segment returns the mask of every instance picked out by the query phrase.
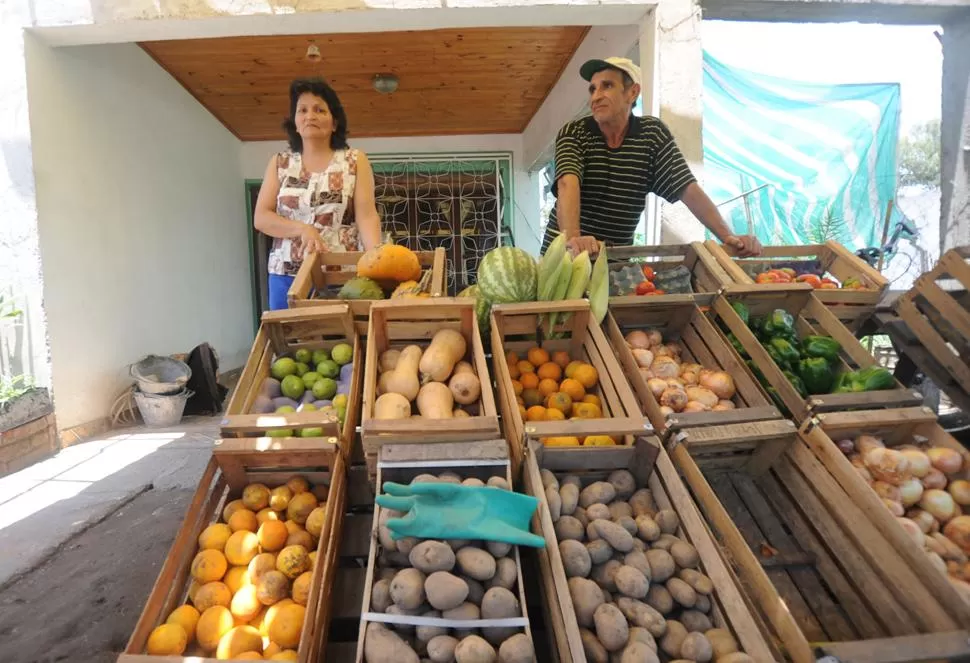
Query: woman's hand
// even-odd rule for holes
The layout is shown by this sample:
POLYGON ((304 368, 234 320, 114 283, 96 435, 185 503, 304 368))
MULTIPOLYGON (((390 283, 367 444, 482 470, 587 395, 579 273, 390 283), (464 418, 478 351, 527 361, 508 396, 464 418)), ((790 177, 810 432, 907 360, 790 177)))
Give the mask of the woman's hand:
POLYGON ((304 254, 315 252, 321 253, 325 252, 326 248, 325 244, 318 230, 313 226, 306 223, 300 235, 303 244, 304 254))

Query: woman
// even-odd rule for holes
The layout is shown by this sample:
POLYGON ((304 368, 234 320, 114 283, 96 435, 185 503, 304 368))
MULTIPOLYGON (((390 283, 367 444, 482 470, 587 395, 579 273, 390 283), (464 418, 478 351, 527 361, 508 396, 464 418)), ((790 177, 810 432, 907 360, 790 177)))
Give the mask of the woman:
POLYGON ((341 252, 371 249, 380 243, 380 221, 375 205, 373 172, 365 153, 347 146, 347 117, 334 90, 321 79, 299 79, 290 84, 290 113, 283 125, 288 134, 289 150, 275 155, 269 160, 256 205, 254 224, 256 229, 274 238, 268 262, 269 309, 273 310, 287 308, 287 292, 307 252, 341 252))

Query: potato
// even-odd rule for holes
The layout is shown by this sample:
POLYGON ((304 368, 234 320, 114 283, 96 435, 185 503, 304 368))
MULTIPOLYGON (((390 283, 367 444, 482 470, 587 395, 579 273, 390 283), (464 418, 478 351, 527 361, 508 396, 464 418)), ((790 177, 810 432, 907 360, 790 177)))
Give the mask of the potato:
POLYGON ((661 534, 660 538, 651 544, 651 548, 662 550, 669 552, 670 548, 676 543, 680 542, 680 539, 670 534, 661 534))
POLYGON ((470 602, 480 606, 483 597, 486 589, 482 583, 467 576, 461 575, 460 578, 465 582, 469 589, 469 593, 466 602, 470 602))
POLYGON ((486 550, 494 557, 498 559, 506 557, 511 551, 512 545, 508 543, 495 541, 486 541, 486 550))
POLYGON ((644 629, 654 637, 662 637, 666 631, 666 620, 657 610, 643 602, 625 597, 619 597, 616 601, 617 606, 630 622, 644 629))
MULTIPOLYGON (((483 619, 501 619, 522 616, 519 601, 509 590, 499 587, 495 587, 488 590, 483 599, 481 609, 481 615, 483 619)), ((482 629, 485 639, 495 645, 499 645, 518 631, 518 627, 491 627, 482 629)))
POLYGON ((393 602, 390 596, 390 580, 383 579, 373 584, 372 588, 371 601, 371 609, 377 612, 385 612, 393 602))
POLYGON ((649 582, 652 578, 651 570, 647 559, 643 552, 633 550, 624 556, 623 563, 636 569, 644 576, 645 580, 649 582))
POLYGON ((627 470, 616 470, 610 474, 607 480, 614 488, 618 499, 627 500, 633 495, 636 488, 636 481, 633 475, 627 470))
POLYGON ((681 540, 673 544, 669 551, 671 555, 674 559, 679 568, 688 569, 696 568, 699 562, 699 556, 696 549, 690 544, 681 540))
POLYGON ((425 575, 416 568, 404 569, 397 573, 391 582, 389 592, 391 598, 396 605, 403 609, 412 610, 421 606, 425 600, 425 592, 424 587, 425 575))
POLYGON ((472 540, 463 539, 449 539, 445 541, 451 548, 455 553, 462 548, 470 546, 474 547, 472 540))
POLYGON ((628 552, 633 549, 633 538, 631 534, 620 526, 608 520, 599 519, 591 522, 589 527, 593 527, 599 537, 606 540, 614 550, 621 552, 628 552))
POLYGON ((644 600, 647 604, 655 609, 664 616, 668 615, 673 611, 675 604, 673 597, 667 589, 663 585, 655 584, 650 586, 647 595, 644 600))
POLYGON ((532 663, 535 659, 535 653, 533 645, 528 636, 524 633, 518 633, 503 641, 500 647, 498 658, 501 663, 532 663))
POLYGON ((698 593, 708 595, 713 592, 713 583, 707 576, 693 569, 685 568, 678 573, 678 577, 689 585, 698 593))
POLYGON ((585 578, 573 577, 568 580, 568 585, 579 625, 589 628, 593 627, 593 615, 595 611, 604 601, 602 593, 596 583, 585 578))
POLYGON ((634 519, 628 516, 621 516, 613 520, 632 536, 638 536, 638 528, 634 519))
POLYGON ((611 652, 620 650, 626 645, 629 634, 629 629, 626 618, 616 606, 605 602, 599 606, 594 613, 593 617, 597 638, 607 651, 611 652))
POLYGON ((707 615, 696 610, 683 610, 679 616, 679 620, 689 632, 705 632, 712 629, 713 625, 707 615))
POLYGON ((559 521, 555 523, 555 531, 557 539, 561 541, 572 539, 572 540, 581 541, 585 538, 585 528, 577 518, 569 515, 565 515, 560 517, 559 521))
MULTIPOLYGON (((387 610, 387 614, 412 617, 419 616, 428 611, 428 607, 425 603, 415 609, 405 609, 393 603, 387 610)), ((415 630, 414 625, 402 624, 396 624, 392 626, 397 632, 412 634, 415 630)))
POLYGON ((379 569, 379 580, 387 580, 389 583, 397 573, 399 569, 387 567, 379 569))
POLYGON ((711 608, 711 602, 709 596, 702 594, 697 594, 696 602, 693 609, 701 612, 705 614, 710 612, 711 608))
POLYGON ((446 571, 437 571, 430 574, 425 581, 424 588, 428 603, 437 610, 450 610, 459 606, 466 601, 469 591, 468 585, 458 577, 446 571))
POLYGON ((606 649, 594 634, 585 628, 580 628, 580 634, 586 659, 588 663, 609 663, 609 655, 606 649))
POLYGON ((633 550, 639 552, 644 553, 648 548, 647 544, 639 538, 634 537, 633 542, 634 547, 633 550))
POLYGON ((411 480, 410 484, 423 483, 438 483, 439 481, 438 477, 434 475, 430 474, 420 474, 411 480))
POLYGON ((477 620, 481 618, 479 607, 467 601, 456 608, 444 611, 442 611, 442 617, 445 619, 460 620, 477 620))
POLYGON ((678 578, 670 578, 665 585, 670 594, 678 604, 686 608, 692 608, 696 602, 696 593, 690 585, 678 578))
POLYGON ((454 568, 456 559, 454 553, 449 545, 436 540, 426 540, 413 547, 409 555, 410 565, 426 574, 442 571, 450 571, 454 568))
POLYGON ((386 526, 386 522, 391 519, 404 517, 404 513, 399 511, 381 508, 379 519, 378 538, 380 543, 386 551, 392 552, 397 551, 397 542, 391 538, 391 532, 386 526))
POLYGON ((399 552, 390 552, 386 550, 382 550, 380 555, 378 558, 378 562, 381 567, 395 567, 399 570, 409 566, 408 556, 399 552))
POLYGON ((608 505, 611 517, 614 521, 618 521, 622 517, 626 517, 633 518, 633 513, 632 508, 627 502, 616 500, 608 505))
POLYGON ((590 520, 585 509, 577 506, 577 507, 571 515, 581 522, 584 528, 587 526, 590 520))
POLYGON ((483 481, 477 478, 470 477, 462 480, 462 485, 472 487, 485 487, 486 485, 483 481))
POLYGON ((584 544, 590 556, 591 563, 595 565, 603 564, 613 556, 613 550, 605 540, 599 539, 584 544))
POLYGON ((665 509, 658 512, 655 519, 660 527, 662 533, 674 535, 676 533, 680 525, 678 516, 673 510, 665 509))
POLYGON ((580 488, 571 483, 562 485, 559 490, 561 502, 561 515, 570 515, 574 513, 578 504, 580 488))
MULTIPOLYGON (((427 644, 435 637, 448 634, 448 628, 437 626, 416 626, 416 637, 419 642, 419 649, 426 648, 427 644)), ((429 610, 420 615, 427 618, 441 618, 441 613, 437 610, 429 610)))
POLYGON ((370 621, 367 626, 364 645, 364 660, 368 663, 383 663, 387 661, 393 661, 397 663, 420 663, 420 659, 414 650, 398 635, 381 624, 370 621))
POLYGON ((629 500, 635 518, 644 515, 653 518, 657 511, 656 504, 653 498, 652 493, 649 489, 644 488, 636 491, 629 500))
POLYGON ((623 565, 617 571, 614 576, 614 582, 618 590, 623 594, 632 598, 641 599, 646 596, 649 586, 649 582, 642 572, 631 566, 623 565))
POLYGON ((434 663, 452 663, 454 660, 454 651, 458 643, 457 639, 448 635, 441 635, 431 639, 428 643, 427 648, 428 658, 434 663))
POLYGON ((755 663, 754 659, 744 653, 732 653, 717 658, 717 663, 755 663))
POLYGON ((666 633, 659 643, 661 650, 672 657, 680 657, 683 643, 687 636, 687 632, 684 626, 680 622, 672 620, 668 620, 666 633))
POLYGON ((587 577, 592 570, 592 564, 588 550, 583 544, 575 540, 560 541, 559 548, 567 578, 570 577, 587 577))
POLYGON ((650 649, 649 646, 641 642, 633 642, 624 649, 620 658, 619 663, 661 663, 654 650, 650 649))
POLYGON ((496 659, 496 653, 493 647, 481 637, 475 635, 471 635, 461 640, 455 648, 455 657, 456 663, 493 663, 496 659))
POLYGON ((616 489, 611 483, 600 481, 589 485, 581 491, 579 498, 579 505, 585 508, 587 508, 593 504, 608 504, 614 500, 616 496, 616 489))
POLYGON ((495 575, 485 583, 487 588, 500 587, 510 590, 516 585, 518 571, 514 559, 508 557, 504 557, 497 560, 497 567, 495 575))
POLYGON ((649 563, 652 575, 651 580, 655 582, 663 583, 673 576, 676 570, 676 566, 674 560, 670 554, 663 550, 657 549, 651 549, 646 552, 645 555, 649 563))
POLYGON ((560 483, 561 486, 570 485, 574 485, 577 489, 581 491, 583 487, 582 484, 582 480, 576 475, 565 475, 562 479, 560 483))
POLYGON ((646 629, 640 626, 634 626, 629 629, 629 638, 628 643, 641 642, 648 645, 653 651, 657 651, 657 645, 654 636, 646 629))
POLYGON ((487 552, 477 548, 467 546, 460 549, 456 554, 457 567, 463 574, 467 575, 476 580, 485 581, 493 577, 496 571, 496 560, 487 552))
POLYGON ((487 486, 496 488, 504 490, 510 490, 509 484, 505 478, 499 477, 490 477, 487 481, 487 486))
POLYGON ((612 516, 607 505, 603 504, 593 504, 585 509, 587 520, 591 522, 598 519, 611 520, 612 516))
POLYGON ((558 490, 560 486, 559 482, 555 475, 549 469, 540 469, 540 476, 543 488, 555 487, 558 490))
POLYGON ((546 500, 550 512, 551 518, 554 523, 558 521, 561 516, 562 501, 558 490, 555 486, 550 486, 545 489, 546 500))
POLYGON ((709 629, 704 632, 705 636, 711 644, 714 657, 718 661, 729 654, 737 652, 738 650, 737 644, 731 633, 725 629, 717 628, 709 629))
POLYGON ((439 481, 445 483, 461 484, 462 480, 456 473, 448 471, 438 474, 439 481))
POLYGON ((698 663, 707 663, 712 660, 713 653, 711 644, 703 634, 695 632, 687 635, 681 646, 680 656, 691 661, 695 661, 698 663))
POLYGON ((638 534, 641 539, 647 542, 652 542, 660 538, 661 533, 659 525, 650 516, 644 515, 639 515, 635 520, 638 530, 638 534))
POLYGON ((623 565, 618 561, 612 559, 603 564, 594 566, 591 571, 591 578, 598 586, 611 592, 617 591, 615 580, 615 574, 623 565))

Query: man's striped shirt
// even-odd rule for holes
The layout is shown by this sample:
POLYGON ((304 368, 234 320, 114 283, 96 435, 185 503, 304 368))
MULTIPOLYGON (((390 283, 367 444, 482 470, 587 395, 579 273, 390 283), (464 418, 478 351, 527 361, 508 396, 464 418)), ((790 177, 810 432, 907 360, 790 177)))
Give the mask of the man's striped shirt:
MULTIPOLYGON (((552 190, 556 196, 560 177, 569 174, 577 175, 580 183, 580 234, 593 236, 609 245, 632 245, 634 233, 644 208, 647 194, 652 192, 670 202, 677 202, 686 186, 696 181, 667 126, 656 117, 638 117, 631 115, 626 136, 618 148, 610 149, 594 118, 588 117, 566 124, 557 135, 555 155, 555 181, 552 190)), ((542 252, 559 232, 555 209, 553 209, 542 245, 542 252)))

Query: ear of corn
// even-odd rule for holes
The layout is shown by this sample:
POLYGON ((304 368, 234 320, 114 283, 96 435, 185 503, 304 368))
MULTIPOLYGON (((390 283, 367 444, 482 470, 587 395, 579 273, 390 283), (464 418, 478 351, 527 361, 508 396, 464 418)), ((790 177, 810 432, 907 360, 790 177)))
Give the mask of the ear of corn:
MULTIPOLYGON (((591 262, 587 251, 582 251, 572 262, 568 285, 564 295, 561 299, 568 300, 582 298, 586 291, 590 279, 592 268, 591 262)), ((558 323, 561 315, 561 322, 567 321, 571 314, 567 313, 563 314, 551 314, 550 333, 554 328, 558 323)))
MULTIPOLYGON (((552 296, 551 301, 559 301, 564 299, 572 278, 572 271, 573 259, 569 253, 565 251, 556 279, 556 286, 552 296)), ((557 314, 550 312, 548 320, 548 329, 550 336, 556 322, 557 314)))
POLYGON ((608 267, 605 243, 601 243, 599 253, 592 270, 589 286, 589 300, 591 313, 596 324, 600 324, 605 317, 609 301, 609 290, 608 267))
POLYGON ((558 282, 558 278, 566 251, 565 235, 559 234, 551 243, 546 252, 540 259, 538 266, 538 301, 550 301, 553 297, 558 282))

